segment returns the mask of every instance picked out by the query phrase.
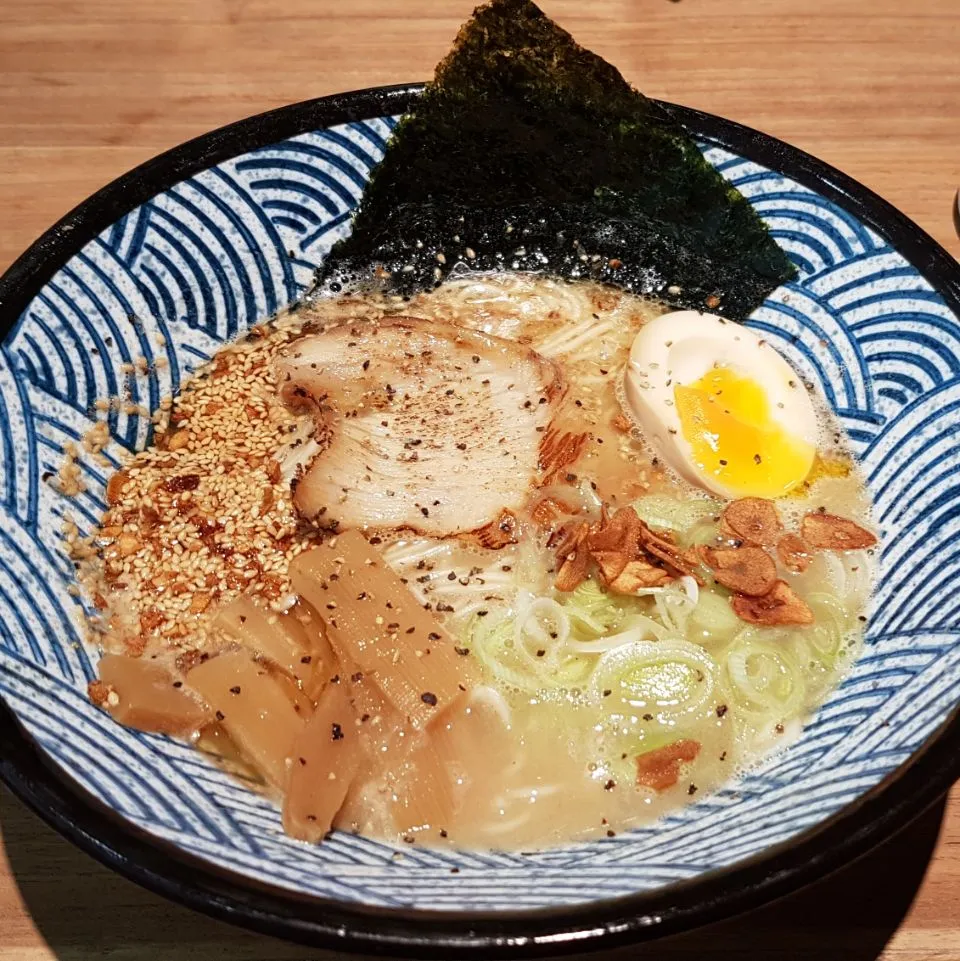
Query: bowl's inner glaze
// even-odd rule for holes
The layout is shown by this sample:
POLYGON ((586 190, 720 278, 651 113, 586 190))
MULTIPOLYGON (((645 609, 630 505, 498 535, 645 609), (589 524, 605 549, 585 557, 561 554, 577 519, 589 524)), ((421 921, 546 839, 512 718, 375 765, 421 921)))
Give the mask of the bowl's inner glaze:
MULTIPOLYGON (((132 823, 223 869, 285 888, 374 906, 411 905, 442 909, 511 909, 562 905, 648 890, 753 856, 829 817, 894 771, 944 721, 960 695, 960 601, 949 587, 960 578, 960 412, 960 323, 931 285, 881 237, 835 204, 784 176, 713 146, 706 155, 754 204, 800 269, 800 280, 778 290, 751 319, 838 413, 868 480, 885 541, 865 653, 792 747, 741 780, 647 828, 595 843, 530 854, 475 854, 392 848, 376 841, 338 834, 317 848, 284 837, 276 808, 186 745, 121 728, 86 699, 96 656, 80 644, 80 601, 68 592, 72 568, 59 543, 65 516, 89 533, 101 512, 107 469, 83 457, 86 492, 67 501, 50 484, 69 442, 77 443, 97 418, 95 400, 129 391, 130 404, 151 409, 226 341, 294 300, 309 285, 315 267, 343 231, 396 120, 387 117, 320 130, 236 157, 181 183, 126 215, 70 260, 34 298, 4 342, 0 364, 2 492, 0 543, 0 690, 8 704, 63 772, 132 823), (151 365, 146 376, 124 372, 140 356, 151 365)), ((147 442, 149 420, 131 408, 108 414, 115 443, 133 451, 147 442)))

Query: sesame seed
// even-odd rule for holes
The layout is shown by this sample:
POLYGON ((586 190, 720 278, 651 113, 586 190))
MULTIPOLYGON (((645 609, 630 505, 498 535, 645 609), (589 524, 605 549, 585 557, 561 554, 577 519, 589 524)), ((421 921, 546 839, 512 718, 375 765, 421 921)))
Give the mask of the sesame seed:
MULTIPOLYGON (((297 535, 299 522, 288 487, 281 483, 272 455, 278 448, 277 438, 296 426, 299 420, 280 403, 273 361, 289 338, 289 330, 264 326, 262 338, 229 346, 184 384, 177 399, 165 397, 154 411, 129 403, 116 407, 132 416, 148 416, 154 423, 154 445, 137 454, 123 466, 124 483, 110 485, 110 503, 94 536, 108 545, 99 551, 85 548, 75 532, 64 531, 70 555, 88 565, 80 571, 83 586, 91 585, 110 603, 127 606, 130 621, 142 623, 149 610, 146 644, 160 650, 184 637, 184 616, 189 614, 191 642, 199 648, 206 643, 214 609, 244 592, 272 606, 293 593, 286 571, 289 563, 306 545, 297 535), (112 588, 118 581, 126 585, 121 602, 112 588)), ((65 448, 66 460, 58 478, 61 488, 80 491, 84 481, 76 462, 78 447, 65 448)), ((105 420, 84 441, 85 449, 95 453, 111 439, 105 420)), ((113 401, 104 399, 94 405, 98 411, 115 409, 113 401)))

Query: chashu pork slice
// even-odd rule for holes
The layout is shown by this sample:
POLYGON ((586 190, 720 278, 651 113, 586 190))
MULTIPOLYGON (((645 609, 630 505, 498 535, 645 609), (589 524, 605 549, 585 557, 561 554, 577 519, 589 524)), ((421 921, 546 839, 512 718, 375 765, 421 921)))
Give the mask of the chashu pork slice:
POLYGON ((542 463, 551 423, 565 390, 557 365, 521 344, 444 322, 400 317, 342 325, 293 341, 280 361, 283 396, 289 406, 314 416, 313 436, 293 452, 301 458, 293 476, 294 504, 304 517, 330 528, 410 529, 439 537, 485 528, 520 508, 552 465, 542 463))

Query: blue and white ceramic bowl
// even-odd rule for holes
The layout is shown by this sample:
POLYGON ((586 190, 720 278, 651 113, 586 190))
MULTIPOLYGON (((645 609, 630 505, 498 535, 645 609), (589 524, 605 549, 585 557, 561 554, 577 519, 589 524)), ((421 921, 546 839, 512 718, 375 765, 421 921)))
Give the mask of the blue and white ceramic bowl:
MULTIPOLYGON (((949 256, 907 219, 848 178, 787 146, 725 121, 682 108, 671 108, 701 142, 709 160, 749 198, 801 271, 798 281, 776 291, 751 319, 823 394, 840 417, 866 475, 884 538, 880 581, 863 656, 793 746, 743 779, 652 826, 593 843, 522 855, 402 850, 364 838, 339 835, 315 848, 285 838, 276 808, 185 745, 121 728, 86 699, 97 656, 79 642, 80 601, 68 592, 72 568, 59 543, 66 513, 86 532, 102 511, 106 468, 85 460, 86 493, 66 503, 48 483, 68 442, 78 440, 95 421, 94 400, 129 388, 131 403, 153 409, 224 342, 298 298, 349 218, 399 116, 418 94, 413 87, 376 90, 304 103, 233 125, 160 156, 98 193, 42 237, 0 281, 0 317, 6 334, 0 356, 0 691, 6 709, 0 727, 3 777, 25 801, 86 850, 144 884, 201 909, 266 931, 352 949, 434 954, 544 953, 648 937, 703 922, 785 891, 847 860, 920 811, 960 773, 960 479, 960 269, 949 256), (123 373, 137 356, 168 361, 145 377, 123 373)), ((112 411, 108 425, 116 445, 135 451, 149 440, 148 418, 112 411)))

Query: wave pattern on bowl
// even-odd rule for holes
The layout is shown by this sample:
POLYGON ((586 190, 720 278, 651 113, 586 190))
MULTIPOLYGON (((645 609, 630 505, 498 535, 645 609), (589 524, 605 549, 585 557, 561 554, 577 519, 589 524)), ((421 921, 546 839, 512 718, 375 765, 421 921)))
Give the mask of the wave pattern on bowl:
MULTIPOLYGON (((777 291, 751 319, 837 410, 867 474, 885 539, 880 581, 865 651, 850 675, 788 750, 730 786, 650 827, 593 843, 526 855, 403 850, 341 833, 315 849, 284 838, 276 808, 190 748, 164 738, 123 730, 86 699, 95 656, 80 644, 79 601, 67 592, 72 569, 58 542, 65 513, 86 533, 102 511, 106 470, 85 459, 85 493, 67 502, 45 481, 58 470, 65 443, 78 441, 91 425, 94 401, 129 388, 130 403, 152 409, 225 341, 298 297, 332 243, 348 229, 349 216, 396 120, 384 118, 311 133, 238 157, 187 180, 124 217, 76 255, 33 300, 0 351, 0 666, 0 693, 64 773, 130 821, 213 864, 282 887, 355 902, 453 909, 510 909, 561 905, 646 890, 733 863, 817 824, 888 776, 944 721, 960 692, 960 599, 949 587, 960 580, 960 323, 925 279, 878 235, 827 199, 781 175, 713 146, 707 157, 749 197, 801 270, 799 281, 777 291), (125 369, 144 356, 153 372, 131 377, 125 369)), ((108 416, 113 439, 129 451, 144 446, 150 421, 131 407, 108 416)))

